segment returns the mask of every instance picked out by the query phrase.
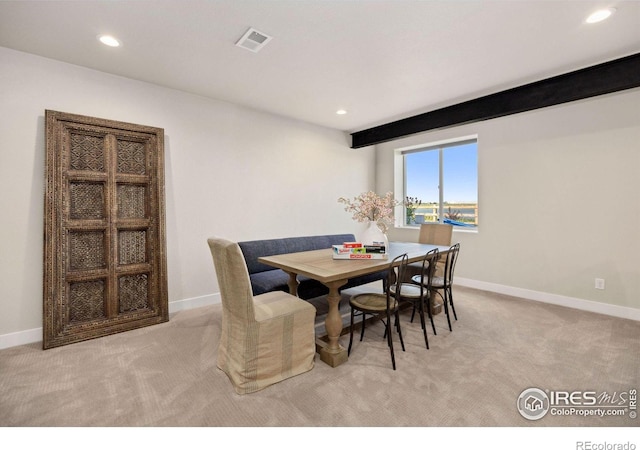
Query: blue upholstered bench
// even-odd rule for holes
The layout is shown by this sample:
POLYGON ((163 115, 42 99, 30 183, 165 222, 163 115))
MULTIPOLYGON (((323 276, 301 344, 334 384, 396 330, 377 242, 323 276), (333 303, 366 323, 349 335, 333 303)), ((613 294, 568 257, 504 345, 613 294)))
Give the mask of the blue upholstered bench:
MULTIPOLYGON (((351 234, 339 234, 335 235, 328 235, 295 237, 238 242, 244 256, 248 270, 254 295, 272 291, 289 291, 288 286, 289 276, 284 271, 258 262, 258 257, 330 248, 334 245, 355 241, 355 236, 351 234)), ((310 299, 328 293, 328 288, 318 281, 299 275, 298 296, 303 299, 310 299)), ((350 279, 341 289, 346 289, 375 281, 385 279, 385 272, 383 271, 350 279)))

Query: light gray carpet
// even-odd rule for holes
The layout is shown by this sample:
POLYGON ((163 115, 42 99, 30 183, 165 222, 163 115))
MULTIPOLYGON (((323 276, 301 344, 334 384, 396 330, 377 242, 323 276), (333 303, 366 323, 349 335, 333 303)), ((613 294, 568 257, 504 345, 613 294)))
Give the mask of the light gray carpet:
MULTIPOLYGON (((408 323, 408 312, 402 316, 407 352, 397 351, 397 371, 393 371, 380 324, 368 328, 363 342, 356 341, 349 362, 333 369, 317 359, 314 370, 251 395, 236 395, 225 375, 215 367, 222 308, 216 305, 175 313, 168 323, 44 351, 36 344, 0 350, 0 426, 253 426, 257 427, 448 426, 534 426, 637 427, 640 419, 613 417, 546 416, 536 422, 524 419, 516 409, 517 398, 524 389, 534 386, 544 390, 591 390, 610 394, 640 387, 640 323, 459 287, 454 292, 459 320, 453 323, 453 332, 448 331, 444 314, 436 316, 438 335, 429 334, 431 349, 426 351, 419 323, 408 323)), ((340 339, 346 347, 348 335, 340 339)))

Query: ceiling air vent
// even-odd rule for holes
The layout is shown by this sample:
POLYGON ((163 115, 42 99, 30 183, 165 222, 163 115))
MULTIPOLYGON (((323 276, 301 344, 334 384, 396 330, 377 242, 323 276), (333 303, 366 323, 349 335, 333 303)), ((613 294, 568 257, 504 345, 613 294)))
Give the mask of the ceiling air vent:
POLYGON ((272 37, 265 34, 253 28, 249 28, 236 44, 238 46, 245 49, 249 50, 253 52, 257 52, 265 46, 272 38, 272 37))

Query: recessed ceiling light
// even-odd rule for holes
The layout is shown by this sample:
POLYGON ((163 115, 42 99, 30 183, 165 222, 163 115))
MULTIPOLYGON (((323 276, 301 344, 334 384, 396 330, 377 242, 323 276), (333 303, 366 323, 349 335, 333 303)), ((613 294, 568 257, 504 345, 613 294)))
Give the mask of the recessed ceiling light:
POLYGON ((336 114, 339 115, 343 115, 347 114, 347 111, 343 109, 340 109, 336 111, 336 114))
POLYGON ((112 36, 108 35, 98 35, 98 40, 104 44, 111 47, 118 47, 121 45, 120 41, 112 36))
POLYGON ((604 20, 610 17, 616 10, 615 8, 606 8, 593 12, 586 20, 586 22, 592 24, 592 23, 596 23, 604 20))

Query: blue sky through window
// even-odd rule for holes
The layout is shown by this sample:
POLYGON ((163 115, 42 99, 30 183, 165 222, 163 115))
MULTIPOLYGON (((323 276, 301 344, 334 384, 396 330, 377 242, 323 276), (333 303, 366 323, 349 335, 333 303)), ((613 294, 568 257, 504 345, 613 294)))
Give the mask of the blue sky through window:
MULTIPOLYGON (((454 203, 477 203, 477 187, 478 183, 477 170, 477 143, 473 142, 454 146, 446 147, 444 151, 443 179, 444 189, 444 201, 454 203)), ((439 180, 439 152, 437 148, 432 150, 410 153, 406 153, 406 194, 413 197, 417 197, 424 202, 439 202, 438 188, 439 180)))

